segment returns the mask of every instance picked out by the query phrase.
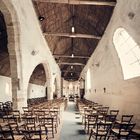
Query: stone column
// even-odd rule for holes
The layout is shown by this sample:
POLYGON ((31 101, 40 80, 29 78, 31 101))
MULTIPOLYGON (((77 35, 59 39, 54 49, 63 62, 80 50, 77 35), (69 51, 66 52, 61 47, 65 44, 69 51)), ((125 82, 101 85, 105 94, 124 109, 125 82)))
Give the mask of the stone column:
POLYGON ((48 100, 54 99, 53 98, 53 82, 51 78, 47 78, 47 86, 48 100))
POLYGON ((80 81, 80 98, 83 99, 85 94, 85 81, 86 80, 82 79, 80 81))

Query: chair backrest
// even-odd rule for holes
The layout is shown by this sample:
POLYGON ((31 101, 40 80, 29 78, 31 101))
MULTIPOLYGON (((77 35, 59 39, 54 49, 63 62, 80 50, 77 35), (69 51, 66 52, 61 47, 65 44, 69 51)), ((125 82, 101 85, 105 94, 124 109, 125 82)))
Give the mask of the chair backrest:
POLYGON ((2 140, 15 140, 14 137, 12 129, 10 125, 9 124, 5 126, 4 127, 0 126, 0 134, 2 138, 2 140))
POLYGON ((45 116, 45 111, 39 110, 37 111, 36 112, 35 110, 34 115, 39 116, 45 116))
POLYGON ((20 117, 20 111, 18 110, 13 110, 12 113, 14 116, 20 117))
POLYGON ((97 123, 95 129, 96 127, 96 133, 95 134, 97 140, 98 135, 101 139, 102 138, 106 139, 106 137, 109 132, 111 128, 111 124, 103 123, 99 122, 97 123))
POLYGON ((29 116, 31 117, 26 116, 28 117, 23 117, 22 119, 25 123, 26 124, 35 124, 36 120, 35 121, 35 117, 29 116))
POLYGON ((117 115, 107 114, 109 115, 104 116, 105 118, 105 122, 108 121, 113 122, 117 121, 116 120, 117 115))
POLYGON ((29 107, 22 107, 23 111, 28 111, 29 109, 29 107))
POLYGON ((53 125, 54 118, 52 117, 43 117, 39 119, 39 123, 42 124, 48 124, 53 125))
POLYGON ((122 115, 121 122, 124 123, 130 123, 133 117, 133 115, 122 115))
POLYGON ((113 115, 118 115, 119 111, 120 110, 110 110, 110 114, 113 115))
POLYGON ((17 118, 13 116, 6 116, 8 117, 3 117, 3 121, 8 123, 12 123, 17 122, 17 118))
POLYGON ((124 124, 121 124, 119 130, 119 132, 120 136, 122 132, 126 132, 127 134, 128 135, 129 135, 131 131, 132 131, 136 124, 134 123, 128 123, 124 124))
POLYGON ((92 123, 95 122, 95 125, 98 121, 98 114, 91 114, 87 116, 88 121, 88 125, 91 121, 92 123))
POLYGON ((106 115, 108 113, 109 107, 102 107, 98 110, 99 114, 104 115, 106 115))
POLYGON ((13 110, 12 113, 14 118, 16 118, 18 122, 22 121, 20 120, 21 118, 20 111, 19 110, 13 110))
POLYGON ((37 130, 29 129, 31 130, 22 130, 23 135, 24 133, 24 138, 27 140, 42 140, 41 136, 42 132, 41 129, 37 130))

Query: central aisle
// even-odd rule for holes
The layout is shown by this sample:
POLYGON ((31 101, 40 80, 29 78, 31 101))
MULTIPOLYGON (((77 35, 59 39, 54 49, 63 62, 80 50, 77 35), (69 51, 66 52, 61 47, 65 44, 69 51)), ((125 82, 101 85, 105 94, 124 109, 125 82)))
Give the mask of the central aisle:
POLYGON ((88 138, 85 133, 84 129, 82 127, 81 120, 80 118, 76 118, 75 111, 76 113, 75 108, 75 103, 73 102, 68 102, 68 104, 67 108, 63 114, 64 115, 62 117, 63 121, 62 127, 60 135, 60 140, 87 140, 88 138))

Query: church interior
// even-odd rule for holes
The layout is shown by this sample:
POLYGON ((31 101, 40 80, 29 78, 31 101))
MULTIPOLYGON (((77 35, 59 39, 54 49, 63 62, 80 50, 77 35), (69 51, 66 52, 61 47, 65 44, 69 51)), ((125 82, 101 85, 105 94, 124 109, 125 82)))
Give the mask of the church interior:
POLYGON ((140 140, 140 46, 140 0, 0 0, 0 93, 0 140, 100 140, 140 140))

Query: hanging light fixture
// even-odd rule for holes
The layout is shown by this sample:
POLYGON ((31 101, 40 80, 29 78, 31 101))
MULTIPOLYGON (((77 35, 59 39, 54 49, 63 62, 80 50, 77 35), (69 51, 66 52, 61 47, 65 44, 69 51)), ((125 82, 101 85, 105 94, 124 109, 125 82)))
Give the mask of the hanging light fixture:
POLYGON ((71 66, 71 69, 73 69, 73 66, 71 66))
MULTIPOLYGON (((72 23, 71 32, 74 33, 75 33, 74 20, 74 6, 73 4, 71 8, 73 9, 71 9, 72 19, 72 23)), ((74 58, 73 47, 73 39, 72 37, 71 44, 72 48, 72 52, 71 57, 74 58)))
POLYGON ((73 33, 75 33, 75 28, 76 27, 72 26, 71 31, 73 33))
POLYGON ((38 18, 41 22, 42 21, 45 19, 43 16, 39 16, 38 18))
POLYGON ((74 54, 72 53, 71 57, 74 58, 74 54))

